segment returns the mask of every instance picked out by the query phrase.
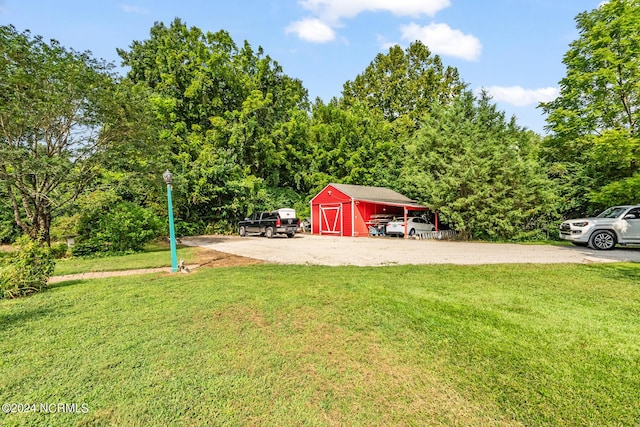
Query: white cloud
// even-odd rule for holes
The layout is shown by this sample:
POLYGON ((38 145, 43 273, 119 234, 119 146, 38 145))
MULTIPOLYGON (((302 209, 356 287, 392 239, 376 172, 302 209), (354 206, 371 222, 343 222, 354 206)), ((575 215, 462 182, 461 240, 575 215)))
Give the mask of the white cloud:
POLYGON ((291 23, 285 30, 285 34, 294 33, 300 38, 307 41, 318 43, 322 43, 332 41, 337 37, 333 29, 328 25, 322 21, 316 18, 307 18, 302 20, 291 23))
POLYGON ((306 9, 321 17, 325 21, 334 23, 343 18, 352 18, 363 12, 389 12, 395 15, 402 16, 420 16, 422 15, 433 16, 439 11, 450 6, 450 0, 301 0, 299 3, 306 9))
POLYGON ((400 16, 410 16, 419 17, 424 15, 433 16, 439 11, 450 6, 450 0, 299 0, 298 3, 304 8, 311 11, 313 17, 303 19, 292 23, 285 29, 286 33, 296 33, 300 39, 319 43, 333 41, 336 37, 334 29, 341 26, 341 19, 347 18, 353 18, 364 12, 385 12, 400 16))
POLYGON ((492 86, 490 87, 476 90, 477 93, 484 89, 494 100, 517 106, 525 106, 534 105, 543 102, 548 102, 554 100, 559 94, 559 89, 556 87, 550 87, 534 89, 526 89, 519 86, 504 87, 498 86, 492 86))
POLYGON ((149 14, 149 10, 142 7, 128 4, 121 4, 120 6, 122 10, 126 13, 130 13, 137 14, 145 15, 149 14))
POLYGON ((388 50, 393 47, 397 45, 399 43, 387 41, 385 37, 381 35, 377 35, 377 41, 380 46, 382 50, 388 50))
POLYGON ((433 23, 423 27, 413 23, 401 27, 402 36, 402 40, 412 42, 418 40, 422 41, 434 53, 456 57, 471 61, 478 60, 482 50, 482 46, 479 40, 475 36, 462 33, 461 31, 450 28, 447 24, 441 24, 433 23))

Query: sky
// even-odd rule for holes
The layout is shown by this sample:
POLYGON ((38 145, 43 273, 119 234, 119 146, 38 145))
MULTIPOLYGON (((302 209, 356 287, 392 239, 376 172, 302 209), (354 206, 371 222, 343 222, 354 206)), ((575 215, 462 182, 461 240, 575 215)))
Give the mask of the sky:
POLYGON ((121 62, 116 49, 128 49, 132 42, 147 40, 154 22, 169 24, 177 17, 189 27, 197 27, 206 32, 227 31, 240 47, 246 39, 253 48, 262 46, 266 54, 279 63, 287 75, 301 80, 312 101, 318 97, 327 102, 333 97, 339 97, 344 83, 355 79, 374 59, 377 54, 388 52, 389 47, 397 44, 405 48, 413 41, 420 40, 448 66, 456 67, 462 80, 474 91, 487 90, 508 119, 515 115, 518 125, 545 135, 545 116, 537 106, 558 96, 558 83, 567 74, 562 60, 572 41, 579 37, 574 18, 581 12, 597 8, 602 0, 237 0, 81 0, 0 0, 0 25, 13 25, 19 31, 29 30, 32 34, 59 41, 63 46, 79 51, 91 51, 94 57, 101 58, 120 66, 121 62))

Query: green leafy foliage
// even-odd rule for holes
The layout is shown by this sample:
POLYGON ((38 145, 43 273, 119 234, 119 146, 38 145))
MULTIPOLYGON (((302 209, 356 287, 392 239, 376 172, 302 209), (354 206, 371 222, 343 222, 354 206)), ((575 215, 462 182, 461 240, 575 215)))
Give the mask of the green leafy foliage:
MULTIPOLYGON (((11 208, 6 204, 2 204, 0 210, 0 243, 12 243, 21 235, 21 231, 16 222, 11 208)), ((8 200, 5 196, 0 193, 0 200, 8 200)))
POLYGON ((146 243, 159 236, 167 225, 151 210, 140 206, 132 202, 123 201, 112 192, 95 192, 83 201, 85 206, 78 220, 77 229, 78 235, 76 244, 73 249, 73 255, 84 256, 98 253, 120 253, 141 251, 146 243))
POLYGON ((46 288, 48 279, 54 271, 55 266, 55 262, 49 248, 36 239, 32 239, 27 235, 23 235, 16 242, 18 249, 8 257, 4 266, 0 268, 0 298, 10 299, 25 296, 39 292, 46 288))
POLYGON ((11 26, 1 26, 0 31, 0 128, 0 186, 6 195, 17 225, 33 238, 39 237, 48 243, 51 223, 56 214, 89 186, 106 164, 115 164, 133 152, 147 140, 148 117, 144 94, 127 84, 121 83, 112 70, 113 65, 92 58, 89 52, 80 53, 63 47, 54 40, 48 43, 40 37, 32 37, 29 32, 19 33, 11 26))
POLYGON ((640 173, 636 173, 634 176, 616 181, 608 185, 602 187, 591 195, 590 199, 601 206, 611 206, 621 204, 634 204, 638 203, 640 192, 640 173))
POLYGON ((148 209, 143 208, 131 202, 121 202, 111 209, 101 220, 102 230, 95 236, 102 241, 110 243, 109 250, 114 252, 135 251, 143 250, 144 244, 152 240, 157 237, 163 225, 162 221, 158 216, 148 209))
POLYGON ((361 185, 396 186, 401 160, 400 146, 396 141, 397 136, 392 125, 383 118, 381 112, 375 109, 371 110, 364 103, 356 103, 348 108, 340 107, 336 101, 325 105, 318 101, 314 106, 311 126, 309 135, 313 149, 311 167, 307 176, 308 185, 314 192, 324 187, 328 182, 335 181, 361 185))
POLYGON ((540 141, 536 135, 517 126, 514 121, 508 122, 484 94, 477 102, 470 92, 466 92, 449 106, 434 106, 431 114, 425 116, 423 125, 414 138, 406 143, 407 155, 401 178, 407 194, 440 211, 442 220, 449 223, 466 238, 497 239, 522 239, 539 238, 546 226, 553 218, 554 197, 553 186, 546 176, 538 161, 537 152, 540 141))
POLYGON ((147 40, 133 43, 129 51, 118 50, 125 64, 132 68, 127 77, 136 84, 145 84, 152 92, 150 99, 161 126, 160 139, 171 147, 170 166, 177 180, 175 186, 175 209, 178 220, 194 223, 214 224, 222 221, 222 228, 244 216, 258 200, 265 187, 287 188, 303 192, 307 137, 307 93, 300 81, 284 74, 281 67, 260 49, 254 50, 247 41, 239 48, 227 32, 205 33, 176 19, 168 27, 161 23, 154 25, 147 40))
MULTIPOLYGON (((260 48, 254 49, 247 41, 238 45, 226 31, 204 32, 177 19, 169 25, 154 23, 148 38, 117 51, 130 70, 124 79, 116 78, 108 64, 25 33, 19 34, 11 27, 2 27, 2 46, 7 53, 0 62, 2 87, 0 113, 6 136, 0 148, 0 192, 13 212, 2 212, 0 223, 12 221, 31 234, 43 229, 47 242, 51 228, 55 240, 77 234, 76 254, 136 251, 147 241, 165 231, 166 189, 160 177, 165 168, 172 171, 175 222, 178 235, 232 232, 237 221, 252 212, 294 206, 301 216, 308 215, 308 200, 329 182, 389 187, 440 210, 444 218, 469 237, 491 239, 522 239, 545 235, 558 205, 563 212, 621 196, 623 189, 608 179, 623 183, 637 172, 638 141, 628 137, 631 127, 611 128, 596 135, 585 127, 578 133, 567 131, 572 103, 580 106, 584 99, 561 101, 548 107, 561 145, 547 144, 545 154, 555 183, 548 181, 539 166, 539 137, 506 120, 485 97, 476 102, 468 95, 456 69, 447 66, 420 41, 403 50, 398 45, 379 55, 355 79, 344 84, 342 95, 326 104, 319 99, 311 106, 302 82, 285 74, 281 66, 260 48), (555 186, 575 192, 561 200, 554 200, 555 186), (59 125, 73 130, 65 140, 59 125), (563 156, 567 146, 580 157, 563 156), (597 187, 587 182, 597 175, 597 187)), ((0 238, 11 239, 16 227, 1 227, 0 238)), ((637 100, 633 87, 622 85, 630 91, 629 100, 637 100)), ((609 124, 625 115, 608 115, 609 124)))
POLYGON ((404 116, 409 116, 416 123, 420 116, 435 104, 446 104, 456 97, 464 89, 464 85, 459 78, 457 69, 444 66, 439 55, 433 56, 428 47, 416 40, 404 51, 398 44, 390 48, 387 54, 378 54, 364 72, 351 81, 344 83, 342 104, 348 106, 363 102, 368 108, 376 109, 381 112, 385 120, 392 121, 404 116))
POLYGON ((61 242, 57 242, 59 243, 53 244, 51 245, 50 250, 51 256, 55 259, 61 259, 66 257, 70 255, 71 252, 67 243, 61 242))
POLYGON ((545 141, 544 154, 553 175, 567 199, 574 201, 564 206, 563 212, 567 216, 579 216, 601 210, 604 204, 618 204, 627 198, 625 189, 615 182, 622 184, 640 171, 640 142, 638 136, 640 113, 640 2, 636 0, 611 0, 590 11, 579 14, 576 19, 579 38, 571 43, 563 61, 567 68, 567 73, 560 83, 560 95, 556 100, 541 105, 547 115, 548 128, 552 133, 545 141), (614 189, 622 191, 615 194, 614 189))

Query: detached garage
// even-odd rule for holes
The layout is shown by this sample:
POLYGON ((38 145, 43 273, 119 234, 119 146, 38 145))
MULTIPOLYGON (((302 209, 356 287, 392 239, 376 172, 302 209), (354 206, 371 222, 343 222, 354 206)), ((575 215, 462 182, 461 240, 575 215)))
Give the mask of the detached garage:
MULTIPOLYGON (((386 220, 396 217, 400 219, 406 216, 411 216, 410 211, 426 211, 430 208, 421 205, 410 199, 388 188, 333 183, 328 185, 311 200, 311 214, 312 234, 347 236, 369 236, 369 226, 375 226, 379 221, 386 220)), ((438 225, 436 220, 436 230, 438 225)))

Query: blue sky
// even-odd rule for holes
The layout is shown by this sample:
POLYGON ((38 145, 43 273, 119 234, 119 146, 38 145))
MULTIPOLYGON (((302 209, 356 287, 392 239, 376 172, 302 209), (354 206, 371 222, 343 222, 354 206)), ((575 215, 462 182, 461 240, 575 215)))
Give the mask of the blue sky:
POLYGON ((566 74, 562 59, 572 41, 578 37, 574 19, 578 13, 598 7, 602 0, 246 0, 227 1, 183 0, 62 1, 44 0, 0 0, 0 25, 13 24, 19 31, 28 30, 47 39, 56 39, 66 47, 81 51, 90 50, 95 56, 121 65, 115 48, 127 49, 133 40, 146 40, 154 22, 170 23, 177 16, 188 25, 213 32, 223 29, 229 32, 239 46, 246 40, 254 47, 262 46, 267 54, 280 63, 287 75, 301 79, 312 100, 319 97, 326 101, 340 94, 344 83, 360 74, 378 53, 386 52, 391 44, 405 46, 419 38, 443 59, 444 64, 457 67, 463 80, 474 90, 487 89, 508 117, 515 114, 518 124, 543 134, 544 116, 536 107, 538 102, 551 100, 557 95, 558 83, 566 74))

